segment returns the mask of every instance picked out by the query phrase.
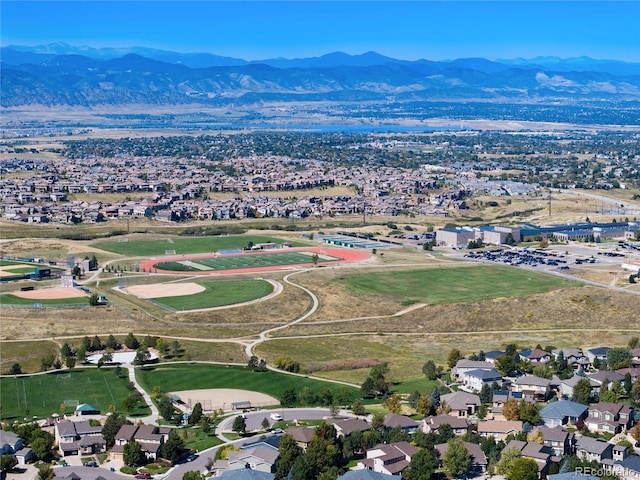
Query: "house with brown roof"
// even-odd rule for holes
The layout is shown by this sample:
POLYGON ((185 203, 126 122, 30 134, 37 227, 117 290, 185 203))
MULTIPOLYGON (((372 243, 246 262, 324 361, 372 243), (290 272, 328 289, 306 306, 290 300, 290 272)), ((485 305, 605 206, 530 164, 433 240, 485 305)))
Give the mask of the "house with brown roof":
POLYGON ((533 459, 538 466, 539 478, 545 478, 549 467, 552 462, 559 462, 563 459, 560 457, 555 457, 553 451, 548 447, 535 442, 529 442, 513 440, 505 447, 504 451, 511 449, 518 449, 521 453, 522 457, 533 459))
POLYGON ((285 433, 292 436, 296 443, 298 447, 302 449, 305 452, 315 432, 315 427, 290 427, 285 430, 285 433))
POLYGON ((543 440, 543 444, 551 449, 554 453, 554 455, 561 457, 565 455, 570 455, 572 452, 572 444, 573 434, 569 433, 564 427, 557 427, 551 428, 543 425, 541 426, 535 427, 535 431, 539 431, 541 433, 543 440))
POLYGON ((111 458, 115 460, 123 460, 124 445, 130 442, 136 442, 140 444, 143 451, 148 459, 154 460, 160 457, 160 448, 168 438, 171 429, 167 427, 161 427, 150 425, 123 425, 116 434, 115 439, 115 443, 111 451, 111 458))
POLYGON ((422 421, 422 431, 425 433, 437 433, 442 425, 450 425, 455 436, 461 436, 465 434, 469 431, 469 424, 465 418, 452 416, 450 415, 442 414, 437 416, 431 416, 425 417, 422 421))
MULTIPOLYGON (((478 473, 485 473, 487 469, 488 463, 486 456, 478 444, 467 442, 462 443, 469 453, 471 461, 469 472, 478 473)), ((447 443, 439 444, 434 446, 440 463, 441 464, 450 444, 447 443)))
POLYGON ((477 428, 478 434, 482 437, 492 437, 496 440, 505 440, 508 435, 518 433, 522 431, 523 425, 523 421, 493 420, 487 420, 478 423, 477 428))
POLYGON ((390 413, 385 415, 384 422, 384 427, 389 430, 396 428, 400 428, 400 430, 407 433, 412 434, 418 429, 419 423, 407 416, 390 413))
POLYGON ((333 425, 336 430, 337 437, 345 437, 357 431, 362 432, 367 431, 371 429, 371 425, 363 419, 357 418, 348 418, 350 419, 336 420, 329 420, 326 422, 330 425, 333 425))
POLYGON ((67 420, 63 420, 56 423, 54 428, 55 436, 55 440, 58 446, 61 456, 76 455, 88 455, 106 451, 106 442, 102 434, 102 426, 93 426, 86 420, 76 422, 67 420))
POLYGON ((534 401, 545 401, 549 398, 551 389, 550 388, 551 381, 547 379, 542 378, 531 375, 525 375, 515 379, 512 383, 511 387, 513 392, 520 393, 525 400, 534 401))
POLYGON ((481 404, 480 399, 478 395, 462 391, 459 391, 448 394, 442 395, 440 399, 440 404, 446 403, 447 406, 450 410, 448 414, 453 416, 462 417, 469 417, 475 415, 481 404))
POLYGON ((609 443, 603 439, 584 436, 577 436, 575 448, 575 453, 578 458, 588 461, 595 461, 599 463, 603 463, 603 460, 612 459, 613 444, 609 443))
POLYGON ((380 444, 366 451, 366 458, 358 461, 356 468, 358 470, 365 469, 380 473, 392 475, 398 475, 409 466, 412 457, 418 450, 406 441, 389 444, 380 444))

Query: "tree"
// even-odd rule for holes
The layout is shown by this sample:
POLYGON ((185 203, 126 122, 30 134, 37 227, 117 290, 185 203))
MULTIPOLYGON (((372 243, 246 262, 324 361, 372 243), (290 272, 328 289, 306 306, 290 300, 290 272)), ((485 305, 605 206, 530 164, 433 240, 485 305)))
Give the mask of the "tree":
POLYGON ((17 459, 16 459, 15 455, 11 454, 5 454, 0 456, 0 471, 4 472, 8 472, 12 470, 18 463, 17 459))
POLYGON ((200 421, 200 428, 203 433, 208 434, 211 430, 211 425, 209 417, 203 415, 200 421))
POLYGON ((180 343, 176 340, 173 340, 171 348, 173 357, 177 357, 180 355, 181 347, 180 343))
POLYGON ((631 429, 630 433, 631 437, 637 442, 635 443, 640 443, 640 422, 639 422, 631 429))
POLYGON ((123 450, 123 460, 126 465, 140 465, 144 463, 146 458, 141 446, 138 442, 133 441, 129 441, 124 445, 123 450))
POLYGON ((294 463, 302 454, 295 441, 291 435, 285 434, 280 441, 279 449, 279 458, 276 465, 275 480, 286 480, 291 470, 294 463))
POLYGON ((314 478, 326 472, 332 467, 340 463, 342 451, 337 442, 337 437, 335 427, 323 422, 315 428, 314 434, 308 445, 305 456, 313 474, 309 478, 314 478))
POLYGON ((314 253, 311 258, 312 262, 314 266, 317 266, 318 261, 319 261, 319 255, 314 253))
POLYGON ((449 352, 447 359, 447 365, 449 369, 452 369, 456 365, 458 361, 462 359, 463 357, 461 353, 458 349, 454 348, 449 352))
POLYGON ((573 392, 573 399, 578 403, 587 405, 591 396, 591 385, 590 380, 586 378, 582 378, 574 385, 573 392))
POLYGON ((9 374, 12 375, 17 375, 22 374, 22 372, 21 365, 18 363, 14 363, 11 367, 9 371, 9 374))
POLYGON ((297 457, 293 463, 290 474, 288 478, 291 480, 307 480, 311 479, 316 478, 307 456, 302 454, 301 456, 297 457))
POLYGON ((54 439, 52 435, 47 432, 42 431, 31 443, 31 448, 34 454, 38 459, 43 460, 47 458, 51 455, 54 439))
POLYGON ((100 305, 100 298, 98 294, 96 293, 92 293, 88 300, 90 306, 96 306, 100 305))
POLYGON ((189 424, 191 425, 195 425, 199 423, 203 415, 203 413, 202 406, 200 402, 197 402, 194 406, 191 413, 189 417, 189 424))
POLYGON ((124 345, 128 348, 132 350, 136 350, 139 348, 140 344, 136 337, 130 332, 125 338, 124 341, 124 345))
POLYGON ((539 476, 538 468, 536 462, 531 458, 527 458, 522 457, 515 459, 512 465, 510 476, 508 478, 511 480, 538 480, 539 476))
POLYGON ((364 406, 361 399, 356 399, 353 404, 352 406, 352 410, 353 414, 358 416, 366 414, 364 406))
POLYGON ((204 480, 205 477, 198 471, 188 471, 183 474, 182 480, 204 480))
POLYGON ((495 363, 495 367, 502 376, 507 375, 516 368, 516 365, 514 359, 511 355, 505 354, 500 356, 496 358, 495 363))
POLYGON ((541 418, 540 415, 540 410, 538 406, 534 403, 521 400, 519 407, 519 419, 532 425, 535 425, 539 423, 541 418))
POLYGON ((283 393, 281 404, 285 407, 291 407, 297 404, 297 394, 294 387, 288 387, 283 393))
POLYGON ((267 417, 264 417, 261 423, 261 426, 263 430, 268 430, 270 427, 270 423, 267 417))
POLYGON ((360 394, 362 398, 369 399, 375 397, 375 382, 371 377, 367 377, 361 386, 360 390, 360 394))
POLYGON ((430 360, 429 360, 422 366, 422 371, 425 376, 428 380, 435 380, 437 377, 437 372, 436 367, 434 362, 430 360))
POLYGON ((516 399, 512 397, 509 397, 503 406, 503 415, 506 420, 517 420, 519 417, 519 405, 516 399))
POLYGON ((471 465, 471 458, 469 452, 460 439, 455 439, 453 440, 449 440, 447 450, 444 455, 442 461, 445 471, 451 476, 458 477, 468 471, 471 465))
POLYGON ((158 401, 158 409, 160 414, 166 421, 170 422, 173 418, 175 409, 171 401, 167 396, 163 395, 158 401))
POLYGON ((640 347, 640 337, 636 336, 632 336, 628 342, 628 346, 627 344, 629 350, 632 350, 640 347))
POLYGON ((115 437, 118 432, 122 426, 128 424, 132 424, 126 418, 120 415, 116 414, 108 415, 101 432, 105 441, 107 448, 111 448, 115 443, 115 437))
POLYGON ((182 457, 184 450, 184 445, 183 441, 180 437, 175 430, 171 430, 168 437, 167 441, 161 446, 161 454, 163 458, 169 461, 173 464, 177 463, 182 457))
POLYGON ((100 338, 96 335, 92 340, 90 346, 91 347, 87 350, 93 351, 97 351, 101 350, 105 347, 104 346, 100 338))
POLYGON ((232 428, 232 431, 242 435, 246 432, 246 423, 245 418, 241 415, 239 415, 235 417, 232 428))
POLYGON ((430 397, 430 401, 434 408, 438 408, 440 405, 440 393, 437 387, 434 387, 431 392, 430 397))
POLYGON ((618 370, 618 369, 630 367, 632 358, 629 349, 620 347, 615 347, 607 350, 607 362, 611 370, 618 370))
POLYGON ((399 394, 395 393, 387 398, 384 403, 385 408, 390 412, 396 414, 401 414, 402 412, 401 398, 399 394))
POLYGON ((532 372, 534 376, 541 378, 548 379, 552 379, 553 375, 553 372, 550 366, 546 365, 536 365, 538 366, 534 367, 532 372))
POLYGON ((425 449, 421 449, 417 453, 413 455, 410 462, 409 469, 405 477, 408 480, 420 480, 431 479, 437 467, 437 462, 431 452, 425 449))
POLYGON ((492 402, 493 398, 493 391, 489 385, 490 384, 484 383, 483 384, 479 394, 480 401, 484 404, 488 404, 492 402))
POLYGON ((420 395, 417 405, 416 409, 419 414, 425 417, 428 416, 433 408, 431 401, 427 395, 420 395))
POLYGON ((499 461, 496 468, 497 473, 511 479, 511 474, 513 467, 514 462, 519 458, 521 458, 522 454, 521 449, 514 447, 503 450, 499 461))
POLYGON ((40 466, 38 470, 38 480, 53 480, 55 476, 55 472, 54 471, 51 467, 47 466, 40 466))

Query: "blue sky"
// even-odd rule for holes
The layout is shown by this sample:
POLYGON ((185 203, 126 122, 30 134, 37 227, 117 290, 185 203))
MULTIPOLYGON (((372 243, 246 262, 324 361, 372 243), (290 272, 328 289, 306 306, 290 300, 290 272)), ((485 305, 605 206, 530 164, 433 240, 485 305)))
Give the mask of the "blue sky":
POLYGON ((357 54, 373 51, 392 57, 411 60, 422 58, 433 60, 478 57, 492 59, 545 56, 570 57, 582 56, 640 62, 640 1, 590 1, 416 1, 235 1, 229 2, 207 1, 21 1, 1 0, 1 45, 38 45, 63 41, 75 46, 112 47, 142 46, 184 52, 205 52, 251 60, 280 57, 293 58, 317 56, 336 51, 357 54))

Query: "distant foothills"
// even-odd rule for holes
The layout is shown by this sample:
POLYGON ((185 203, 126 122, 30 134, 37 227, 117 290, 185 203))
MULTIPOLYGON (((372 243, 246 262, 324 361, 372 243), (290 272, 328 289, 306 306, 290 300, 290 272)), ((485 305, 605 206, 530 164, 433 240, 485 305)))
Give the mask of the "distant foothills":
POLYGON ((249 61, 206 53, 181 53, 138 47, 124 49, 75 47, 63 43, 35 47, 9 46, 1 47, 1 84, 0 105, 5 108, 35 105, 54 106, 80 106, 144 104, 156 105, 203 104, 214 106, 247 105, 276 102, 390 103, 409 104, 417 102, 453 102, 517 103, 558 102, 574 105, 577 101, 602 102, 623 102, 637 112, 640 99, 640 64, 609 60, 596 60, 586 57, 563 59, 548 57, 490 61, 479 57, 444 61, 419 60, 411 61, 390 58, 371 51, 358 56, 337 52, 313 58, 249 61))

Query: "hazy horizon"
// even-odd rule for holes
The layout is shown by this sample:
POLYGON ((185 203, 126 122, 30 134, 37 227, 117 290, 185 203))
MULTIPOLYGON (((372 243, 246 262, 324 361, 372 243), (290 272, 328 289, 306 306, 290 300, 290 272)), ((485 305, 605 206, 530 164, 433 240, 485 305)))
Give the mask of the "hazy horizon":
POLYGON ((448 60, 479 57, 491 60, 545 57, 572 58, 585 56, 594 59, 640 62, 640 32, 637 28, 637 20, 640 16, 640 2, 618 1, 454 1, 308 1, 151 1, 8 1, 1 3, 1 46, 37 46, 62 42, 76 47, 105 48, 148 48, 183 53, 208 53, 250 61, 279 58, 290 59, 316 57, 336 52, 358 55, 373 51, 381 55, 404 60, 448 60))

